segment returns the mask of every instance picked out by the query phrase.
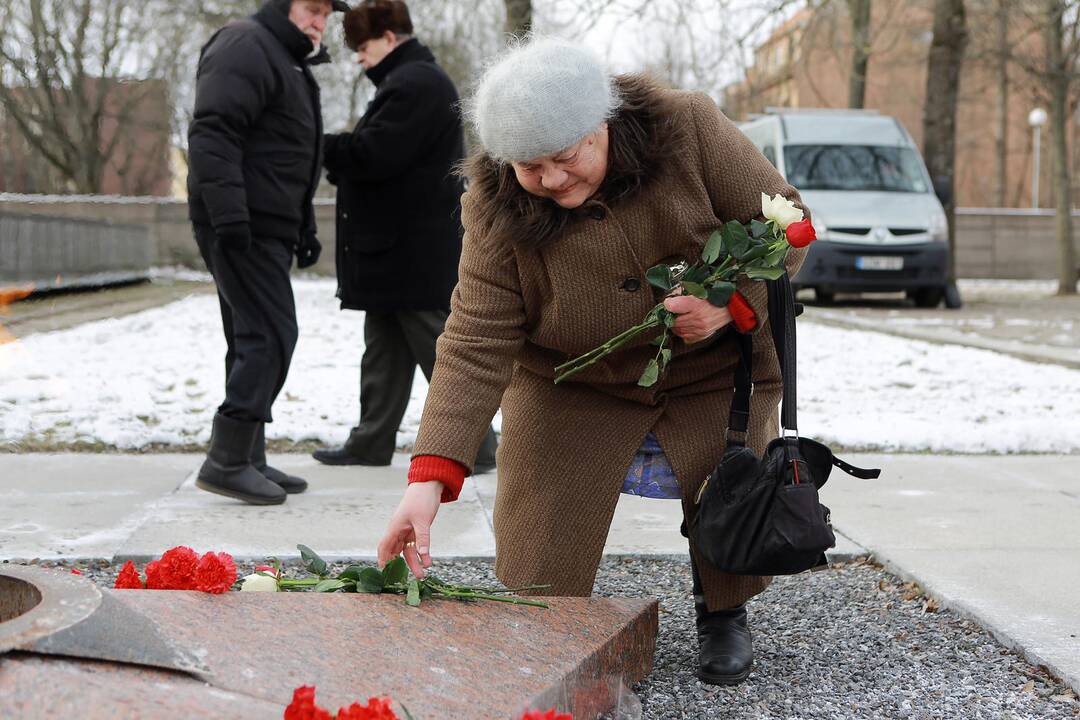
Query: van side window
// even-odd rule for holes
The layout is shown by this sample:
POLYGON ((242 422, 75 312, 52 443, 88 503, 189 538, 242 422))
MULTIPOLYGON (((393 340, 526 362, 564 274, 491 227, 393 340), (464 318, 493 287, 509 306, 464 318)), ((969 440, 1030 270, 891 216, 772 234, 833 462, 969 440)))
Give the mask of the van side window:
POLYGON ((766 159, 775 167, 777 166, 776 154, 773 145, 767 145, 762 148, 762 152, 766 159))

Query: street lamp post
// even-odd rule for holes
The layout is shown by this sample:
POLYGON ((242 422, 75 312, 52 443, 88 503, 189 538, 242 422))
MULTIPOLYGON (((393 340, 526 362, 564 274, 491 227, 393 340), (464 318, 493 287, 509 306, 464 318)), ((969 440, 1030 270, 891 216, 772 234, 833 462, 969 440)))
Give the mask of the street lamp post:
POLYGON ((1040 151, 1040 134, 1041 128, 1047 121, 1047 112, 1039 107, 1032 109, 1028 117, 1028 121, 1033 131, 1033 161, 1032 184, 1032 207, 1036 209, 1039 208, 1039 191, 1040 169, 1041 152, 1040 151))

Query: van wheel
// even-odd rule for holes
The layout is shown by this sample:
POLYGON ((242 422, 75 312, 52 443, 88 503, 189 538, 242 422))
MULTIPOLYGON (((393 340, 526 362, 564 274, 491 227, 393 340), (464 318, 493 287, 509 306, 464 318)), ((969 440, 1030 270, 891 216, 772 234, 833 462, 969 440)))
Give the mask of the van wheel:
POLYGON ((815 299, 817 303, 824 305, 830 305, 834 303, 835 299, 835 293, 830 291, 823 290, 820 288, 815 288, 815 299))
POLYGON ((941 302, 944 296, 944 292, 942 288, 936 287, 930 287, 928 288, 919 288, 909 293, 909 295, 914 301, 916 306, 920 308, 936 308, 941 302))

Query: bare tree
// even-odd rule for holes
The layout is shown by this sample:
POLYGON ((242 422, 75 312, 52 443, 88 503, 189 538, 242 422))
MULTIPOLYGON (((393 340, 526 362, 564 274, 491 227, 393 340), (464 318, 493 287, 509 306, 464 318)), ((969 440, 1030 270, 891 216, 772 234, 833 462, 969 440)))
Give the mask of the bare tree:
MULTIPOLYGON (((162 69, 175 60, 175 46, 168 42, 151 42, 152 38, 162 39, 157 28, 176 26, 168 14, 169 3, 155 0, 0 0, 0 97, 7 118, 30 147, 58 172, 70 190, 85 193, 99 193, 107 167, 131 176, 124 191, 139 192, 146 182, 132 169, 139 164, 128 146, 140 129, 168 137, 168 129, 150 118, 159 113, 161 83, 131 81, 162 77, 162 69)), ((140 152, 165 152, 165 148, 142 148, 140 152)))
MULTIPOLYGON (((923 117, 923 154, 932 178, 941 195, 948 223, 949 253, 947 268, 947 278, 951 295, 955 286, 955 199, 953 190, 955 158, 956 119, 960 74, 968 36, 967 32, 964 0, 935 0, 934 9, 933 34, 928 61, 926 98, 923 117), (941 188, 943 183, 949 190, 941 188)), ((950 306, 959 304, 950 300, 950 306)))
POLYGON ((995 15, 995 23, 996 51, 994 60, 997 91, 995 118, 995 165, 994 204, 997 208, 1006 206, 1008 142, 1009 78, 1010 45, 1009 40, 1010 0, 996 0, 995 15))
POLYGON ((1076 295, 1077 275, 1077 263, 1072 231, 1071 183, 1067 139, 1067 128, 1071 114, 1069 104, 1070 85, 1075 75, 1077 56, 1077 21, 1070 22, 1069 36, 1066 41, 1066 15, 1071 10, 1075 14, 1075 4, 1071 9, 1069 0, 1046 0, 1045 50, 1046 54, 1045 76, 1047 80, 1050 98, 1052 174, 1056 212, 1056 237, 1059 249, 1059 295, 1076 295))
POLYGON ((863 108, 865 103, 865 95, 867 71, 871 48, 870 35, 871 13, 872 0, 847 0, 851 23, 852 50, 851 71, 849 77, 849 83, 848 106, 852 108, 863 108))

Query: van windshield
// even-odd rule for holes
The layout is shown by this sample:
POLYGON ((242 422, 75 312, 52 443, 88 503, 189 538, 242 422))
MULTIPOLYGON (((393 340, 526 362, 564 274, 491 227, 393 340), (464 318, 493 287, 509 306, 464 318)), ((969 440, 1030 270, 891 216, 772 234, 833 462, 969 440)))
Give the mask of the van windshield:
POLYGON ((877 191, 924 193, 928 191, 918 155, 913 149, 883 146, 841 145, 789 145, 784 147, 787 181, 801 191, 816 190, 877 191))

